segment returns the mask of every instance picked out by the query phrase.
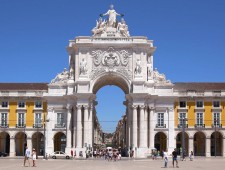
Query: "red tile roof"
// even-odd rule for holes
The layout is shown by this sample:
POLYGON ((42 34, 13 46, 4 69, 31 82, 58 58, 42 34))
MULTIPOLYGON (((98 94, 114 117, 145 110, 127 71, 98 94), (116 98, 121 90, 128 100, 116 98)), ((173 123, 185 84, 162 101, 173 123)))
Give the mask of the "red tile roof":
POLYGON ((189 90, 202 91, 208 91, 206 90, 213 91, 218 91, 225 90, 225 82, 209 82, 211 83, 205 82, 200 83, 196 82, 189 82, 185 83, 183 82, 179 82, 177 83, 173 83, 175 84, 174 86, 174 90, 177 91, 185 91, 189 90))
POLYGON ((0 83, 0 91, 16 90, 25 90, 23 91, 30 90, 48 90, 48 86, 46 85, 49 83, 0 83))

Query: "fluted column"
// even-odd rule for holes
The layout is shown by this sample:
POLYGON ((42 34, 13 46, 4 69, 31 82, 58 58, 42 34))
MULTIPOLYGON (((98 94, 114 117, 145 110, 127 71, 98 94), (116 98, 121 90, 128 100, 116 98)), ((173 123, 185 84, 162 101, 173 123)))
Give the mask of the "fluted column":
POLYGON ((69 105, 67 105, 67 129, 66 134, 67 140, 66 145, 67 149, 70 149, 71 147, 71 111, 72 107, 69 105))
POLYGON ((150 149, 153 149, 154 147, 154 110, 155 109, 151 108, 150 113, 149 117, 150 115, 150 120, 149 124, 150 122, 150 126, 149 133, 150 133, 149 136, 149 143, 150 149))
POLYGON ((87 122, 89 122, 88 107, 89 106, 84 106, 84 142, 83 147, 85 143, 88 144, 90 144, 88 142, 88 138, 89 134, 87 133, 89 133, 89 129, 88 125, 89 123, 87 122))
POLYGON ((81 105, 77 105, 77 148, 82 148, 82 115, 81 110, 82 106, 81 105))
POLYGON ((145 122, 144 107, 146 107, 142 105, 141 107, 140 105, 140 142, 139 140, 140 146, 138 147, 145 147, 145 142, 146 144, 145 138, 146 134, 145 136, 145 122))
POLYGON ((132 106, 133 110, 132 120, 133 122, 133 131, 132 134, 133 132, 132 136, 133 150, 136 146, 137 148, 137 106, 134 105, 132 106))

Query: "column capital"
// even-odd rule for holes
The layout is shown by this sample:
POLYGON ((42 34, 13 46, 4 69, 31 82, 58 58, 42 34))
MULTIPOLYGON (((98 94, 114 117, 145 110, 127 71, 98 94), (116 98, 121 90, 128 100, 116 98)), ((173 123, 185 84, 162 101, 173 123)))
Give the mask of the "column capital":
POLYGON ((67 104, 66 109, 68 110, 72 109, 73 106, 69 104, 67 104))
POLYGON ((145 109, 147 107, 144 105, 139 105, 140 109, 145 109))
POLYGON ((89 107, 88 105, 87 105, 85 105, 83 106, 86 111, 89 107))
POLYGON ((138 107, 138 105, 132 105, 132 109, 137 109, 138 107))
POLYGON ((81 109, 82 107, 82 105, 76 105, 77 110, 78 109, 81 109))

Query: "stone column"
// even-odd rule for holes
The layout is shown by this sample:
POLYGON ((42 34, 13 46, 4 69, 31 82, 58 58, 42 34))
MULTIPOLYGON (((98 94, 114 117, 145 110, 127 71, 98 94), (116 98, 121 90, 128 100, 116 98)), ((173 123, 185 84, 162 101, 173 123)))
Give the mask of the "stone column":
POLYGON ((72 118, 71 114, 72 110, 71 111, 72 107, 69 105, 67 105, 67 120, 66 127, 67 125, 66 137, 67 141, 66 139, 66 150, 67 154, 70 154, 71 146, 71 140, 72 142, 71 137, 71 132, 72 131, 71 127, 72 129, 71 125, 72 121, 71 123, 71 116, 72 118))
POLYGON ((140 148, 147 147, 147 140, 145 140, 147 135, 146 133, 145 135, 145 129, 146 131, 145 127, 146 129, 145 122, 146 124, 145 118, 144 107, 146 107, 142 105, 141 107, 140 105, 140 124, 139 122, 140 128, 140 137, 139 144, 140 144, 139 146, 140 148))
POLYGON ((154 110, 155 109, 151 108, 150 113, 149 117, 150 115, 150 120, 149 124, 150 122, 149 134, 150 132, 149 137, 149 143, 150 149, 153 149, 154 147, 154 130, 155 126, 154 121, 154 110))
POLYGON ((222 147, 223 145, 222 154, 224 158, 225 156, 225 138, 223 136, 223 140, 222 138, 223 142, 222 147))
POLYGON ((88 124, 89 126, 89 119, 88 110, 88 106, 84 106, 84 141, 83 146, 85 146, 85 142, 87 146, 89 143, 88 143, 89 129, 90 131, 88 124))
POLYGON ((31 137, 27 137, 27 146, 31 151, 32 149, 32 141, 31 137))
POLYGON ((89 129, 89 143, 92 148, 93 146, 93 136, 94 138, 93 133, 93 107, 91 104, 89 114, 89 127, 88 125, 89 129))
POLYGON ((15 138, 14 137, 10 137, 10 151, 9 155, 10 157, 14 157, 15 155, 15 138))
POLYGON ((81 110, 82 106, 81 105, 77 105, 77 148, 82 148, 82 115, 81 110))
POLYGON ((189 148, 188 151, 190 152, 185 154, 190 155, 189 153, 192 151, 194 152, 194 145, 193 147, 194 143, 194 139, 195 138, 191 137, 189 139, 189 148))
POLYGON ((170 121, 173 120, 174 120, 174 111, 173 107, 171 107, 167 109, 168 117, 168 124, 167 122, 168 130, 168 153, 172 153, 174 149, 175 147, 176 149, 176 140, 174 126, 174 121, 170 121))
POLYGON ((137 146, 137 106, 134 105, 132 106, 133 110, 133 116, 132 114, 133 118, 133 131, 132 134, 133 132, 132 136, 132 140, 133 148, 134 150, 137 146))
POLYGON ((206 157, 211 157, 211 141, 210 137, 206 137, 206 157))

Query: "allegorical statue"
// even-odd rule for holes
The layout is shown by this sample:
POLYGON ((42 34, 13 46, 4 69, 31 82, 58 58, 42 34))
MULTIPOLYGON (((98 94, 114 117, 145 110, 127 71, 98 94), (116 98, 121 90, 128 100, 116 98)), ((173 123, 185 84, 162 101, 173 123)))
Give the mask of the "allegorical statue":
POLYGON ((141 74, 142 70, 141 65, 141 61, 142 60, 138 59, 137 58, 136 65, 134 72, 136 75, 141 74))
POLYGON ((57 74, 57 76, 50 82, 53 83, 66 83, 69 77, 69 73, 65 67, 64 70, 62 73, 57 74))
POLYGON ((108 22, 107 23, 108 27, 114 27, 115 29, 116 25, 116 17, 117 15, 122 16, 124 15, 119 14, 114 10, 114 6, 112 5, 110 5, 110 9, 104 14, 101 14, 101 16, 105 16, 108 15, 108 22))
POLYGON ((117 26, 117 30, 121 35, 126 37, 131 36, 129 34, 128 27, 125 22, 124 18, 121 18, 121 22, 119 22, 117 26))
POLYGON ((105 20, 103 21, 101 16, 97 22, 96 20, 96 28, 95 26, 92 30, 93 37, 94 36, 98 34, 101 34, 105 29, 106 25, 106 21, 105 20))

